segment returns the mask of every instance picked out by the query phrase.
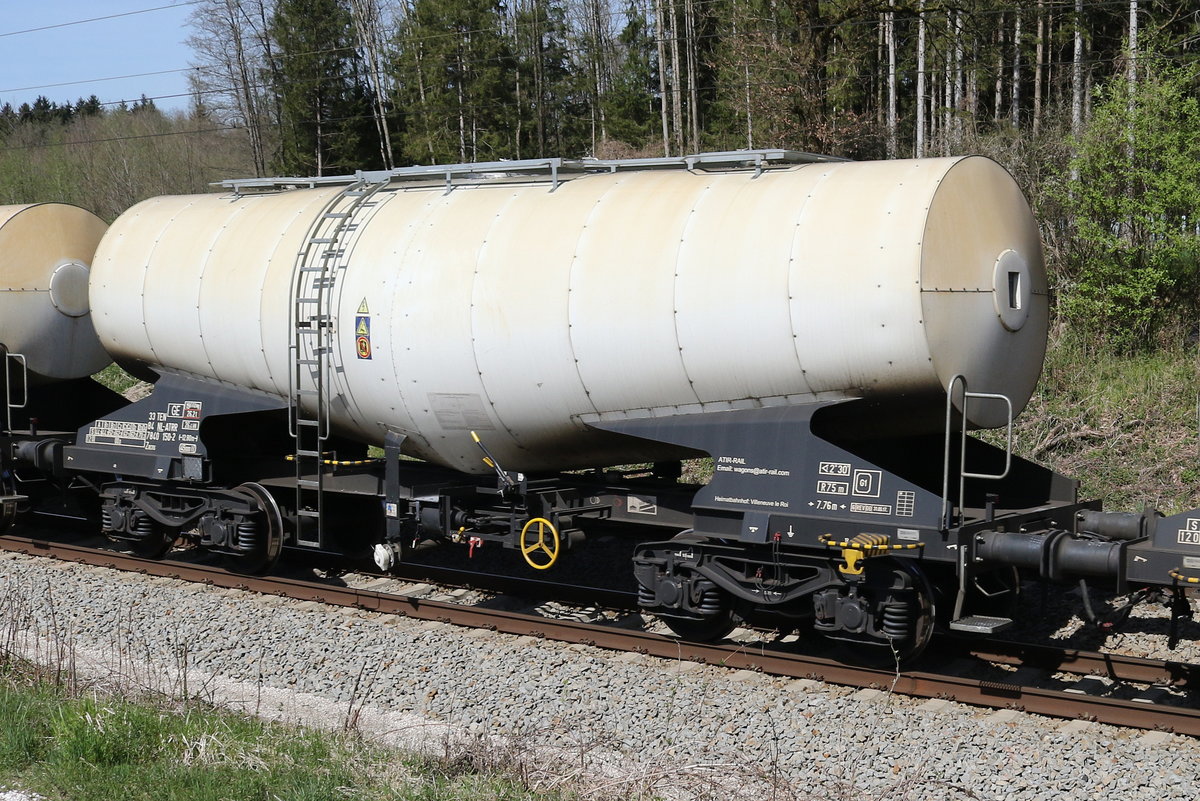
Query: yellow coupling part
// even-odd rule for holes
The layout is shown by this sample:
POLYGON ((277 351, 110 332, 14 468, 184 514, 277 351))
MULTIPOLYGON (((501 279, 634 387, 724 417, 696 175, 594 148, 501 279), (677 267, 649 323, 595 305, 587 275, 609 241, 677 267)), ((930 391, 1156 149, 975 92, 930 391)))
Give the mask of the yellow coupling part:
POLYGON ((844 562, 838 568, 841 573, 847 575, 860 575, 864 572, 861 562, 869 556, 892 550, 909 550, 921 547, 922 543, 889 544, 889 535, 873 533, 861 533, 849 539, 835 540, 831 534, 823 534, 819 536, 819 542, 828 547, 841 549, 844 562))
POLYGON ((1168 574, 1171 578, 1178 582, 1190 584, 1200 584, 1200 578, 1188 576, 1184 574, 1177 568, 1172 568, 1168 574))

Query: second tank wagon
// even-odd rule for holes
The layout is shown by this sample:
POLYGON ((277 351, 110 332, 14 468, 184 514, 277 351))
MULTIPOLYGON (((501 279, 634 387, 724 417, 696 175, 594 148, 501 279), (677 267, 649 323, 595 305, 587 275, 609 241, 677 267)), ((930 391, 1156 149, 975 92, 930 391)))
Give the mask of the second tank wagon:
MULTIPOLYGON (((1036 224, 1014 180, 993 161, 975 157, 911 161, 778 163, 756 170, 717 164, 705 169, 609 169, 599 164, 539 180, 485 180, 447 190, 443 181, 391 183, 358 204, 343 185, 263 192, 242 185, 236 194, 153 198, 118 217, 98 252, 91 286, 96 325, 105 347, 123 363, 171 370, 285 397, 294 389, 293 327, 322 312, 297 296, 298 271, 313 270, 329 282, 329 417, 336 430, 379 445, 389 429, 406 432, 406 452, 463 471, 486 472, 468 432, 478 431, 501 463, 526 472, 629 462, 628 441, 588 426, 627 418, 789 405, 855 397, 940 397, 952 376, 962 374, 973 391, 1006 393, 1019 412, 1039 376, 1047 326, 1046 280, 1036 224)), ((973 425, 1003 425, 1004 409, 978 403, 969 411, 973 425)))

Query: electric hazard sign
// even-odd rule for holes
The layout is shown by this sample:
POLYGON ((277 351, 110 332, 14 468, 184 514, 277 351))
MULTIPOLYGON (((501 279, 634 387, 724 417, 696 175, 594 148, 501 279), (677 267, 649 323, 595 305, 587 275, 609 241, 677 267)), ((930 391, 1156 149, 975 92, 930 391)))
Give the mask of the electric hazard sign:
POLYGON ((356 316, 355 330, 357 359, 371 359, 372 350, 371 345, 370 320, 370 316, 356 316))

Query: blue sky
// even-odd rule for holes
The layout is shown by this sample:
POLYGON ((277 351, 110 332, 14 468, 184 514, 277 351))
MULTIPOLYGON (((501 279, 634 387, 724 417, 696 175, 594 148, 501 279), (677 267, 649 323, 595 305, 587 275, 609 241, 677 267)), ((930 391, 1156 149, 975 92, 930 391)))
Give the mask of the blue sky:
POLYGON ((188 90, 186 71, 104 81, 95 79, 188 68, 192 53, 184 42, 191 33, 186 23, 194 7, 185 0, 26 0, 2 3, 0 18, 0 106, 7 102, 16 107, 42 94, 59 103, 95 94, 103 101, 136 100, 142 95, 164 98, 155 102, 163 110, 184 109, 190 104, 186 96, 166 98, 170 95, 185 95, 188 90), (22 33, 15 32, 155 8, 166 8, 96 21, 22 33), (67 82, 71 85, 49 86, 67 82))

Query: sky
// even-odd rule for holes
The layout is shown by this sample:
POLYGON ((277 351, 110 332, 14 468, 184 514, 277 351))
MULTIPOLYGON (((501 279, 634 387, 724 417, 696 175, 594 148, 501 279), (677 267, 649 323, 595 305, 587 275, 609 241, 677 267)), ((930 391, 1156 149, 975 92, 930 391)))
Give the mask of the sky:
POLYGON ((188 0, 0 0, 0 106, 9 102, 15 107, 44 95, 59 104, 96 94, 102 102, 133 101, 146 94, 161 110, 184 110, 189 106, 187 72, 193 54, 184 42, 192 34, 187 22, 195 3, 188 0), (96 80, 134 75, 140 76, 111 80, 96 80))

